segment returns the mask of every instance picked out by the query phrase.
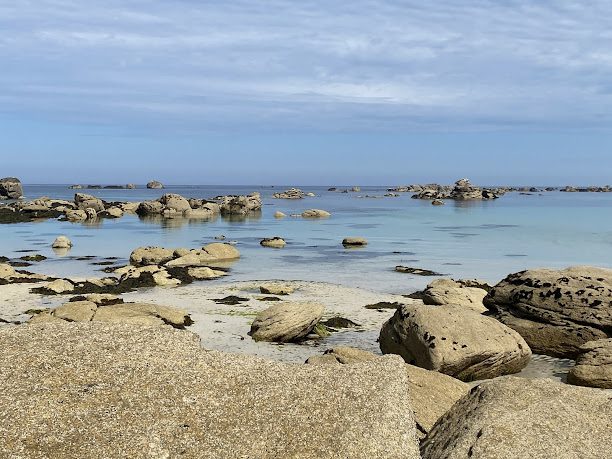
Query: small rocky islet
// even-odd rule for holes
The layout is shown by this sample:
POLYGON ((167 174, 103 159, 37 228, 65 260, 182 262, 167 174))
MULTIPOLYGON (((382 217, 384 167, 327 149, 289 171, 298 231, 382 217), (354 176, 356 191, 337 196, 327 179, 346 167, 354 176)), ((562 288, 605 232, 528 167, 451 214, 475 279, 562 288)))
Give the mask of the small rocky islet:
MULTIPOLYGON (((363 320, 339 316, 322 302, 300 297, 300 285, 291 281, 259 282, 255 290, 235 292, 227 283, 226 297, 216 303, 219 308, 242 308, 255 299, 261 306, 250 317, 250 327, 240 331, 257 346, 299 346, 312 352, 305 365, 281 363, 250 356, 203 350, 194 332, 199 325, 188 308, 130 300, 130 296, 149 289, 173 289, 203 281, 232 278, 231 263, 240 263, 240 251, 231 244, 217 242, 194 248, 135 247, 126 266, 109 267, 107 278, 71 279, 19 270, 5 259, 0 263, 0 289, 32 284, 30 295, 55 300, 56 306, 29 311, 27 323, 7 320, 0 328, 0 368, 5 376, 0 383, 0 417, 14 421, 0 424, 0 455, 8 457, 201 457, 408 458, 491 457, 594 458, 612 457, 609 439, 612 399, 606 390, 612 387, 612 270, 593 267, 529 270, 510 274, 494 286, 478 280, 454 280, 422 268, 397 266, 402 275, 437 277, 422 291, 359 306, 366 313, 387 319, 377 330, 380 354, 348 346, 325 344, 346 333, 338 324, 364 331, 363 320), (532 380, 516 376, 529 364, 533 354, 577 360, 567 376, 567 383, 545 379, 532 380)), ((18 198, 24 193, 17 179, 2 179, 0 192, 12 200, 1 212, 3 221, 29 221, 47 217, 73 222, 135 214, 145 218, 213 218, 218 215, 241 216, 263 211, 260 194, 191 200, 168 192, 156 200, 133 203, 110 203, 80 192, 72 202, 43 198, 28 203, 18 198)), ((419 200, 495 200, 512 189, 481 189, 462 179, 452 187, 399 187, 392 192, 414 192, 419 200)), ((298 189, 278 193, 273 199, 301 200, 312 197, 298 189)), ((367 239, 348 235, 338 247, 367 247, 367 239)), ((275 236, 260 240, 263 247, 284 248, 286 237, 275 236)), ((332 218, 322 209, 304 209, 301 218, 332 218)), ((74 242, 60 235, 48 244, 69 251, 74 242)), ((31 254, 32 262, 45 261, 31 254)))

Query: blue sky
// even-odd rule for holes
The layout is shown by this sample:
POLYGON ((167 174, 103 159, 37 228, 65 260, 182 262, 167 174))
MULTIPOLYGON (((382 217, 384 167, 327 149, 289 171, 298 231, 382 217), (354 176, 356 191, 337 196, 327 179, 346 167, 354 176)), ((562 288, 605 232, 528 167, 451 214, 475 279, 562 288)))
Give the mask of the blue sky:
POLYGON ((401 183, 450 180, 467 175, 479 183, 612 183, 612 2, 605 0, 581 1, 443 0, 434 2, 378 0, 328 1, 134 1, 0 0, 0 175, 17 175, 29 183, 104 182, 143 182, 153 177, 169 183, 293 183, 300 184, 401 183))

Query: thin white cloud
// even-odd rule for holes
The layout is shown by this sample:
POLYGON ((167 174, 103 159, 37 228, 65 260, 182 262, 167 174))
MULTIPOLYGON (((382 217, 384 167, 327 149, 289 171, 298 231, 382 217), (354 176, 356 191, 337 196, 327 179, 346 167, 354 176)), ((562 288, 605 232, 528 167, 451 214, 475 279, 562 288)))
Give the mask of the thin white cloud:
POLYGON ((179 124, 212 126, 234 130, 242 126, 272 128, 287 126, 310 129, 409 129, 434 125, 446 129, 469 129, 481 125, 602 127, 612 122, 612 4, 606 0, 568 2, 512 0, 450 0, 434 2, 379 0, 356 0, 352 2, 236 1, 121 1, 20 0, 0 4, 0 90, 3 111, 56 119, 103 120, 123 126, 166 128, 179 124))

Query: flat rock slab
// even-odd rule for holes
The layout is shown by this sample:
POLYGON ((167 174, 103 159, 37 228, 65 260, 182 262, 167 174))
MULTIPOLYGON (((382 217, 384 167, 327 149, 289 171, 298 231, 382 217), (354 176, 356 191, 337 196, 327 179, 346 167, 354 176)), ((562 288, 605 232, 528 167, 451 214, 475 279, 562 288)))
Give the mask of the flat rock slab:
POLYGON ((463 398, 436 424, 422 445, 422 459, 442 459, 461 458, 484 459, 498 458, 509 459, 527 458, 532 459, 599 459, 612 457, 612 443, 609 436, 612 431, 612 397, 604 391, 570 386, 545 379, 532 380, 510 377, 506 377, 480 385, 473 389, 469 396, 463 398))
POLYGON ((7 327, 0 331, 0 457, 39 458, 43 457, 68 458, 301 458, 419 458, 414 421, 407 397, 408 383, 402 360, 394 357, 342 367, 291 365, 256 358, 202 350, 196 335, 175 329, 94 323, 47 324, 7 327))

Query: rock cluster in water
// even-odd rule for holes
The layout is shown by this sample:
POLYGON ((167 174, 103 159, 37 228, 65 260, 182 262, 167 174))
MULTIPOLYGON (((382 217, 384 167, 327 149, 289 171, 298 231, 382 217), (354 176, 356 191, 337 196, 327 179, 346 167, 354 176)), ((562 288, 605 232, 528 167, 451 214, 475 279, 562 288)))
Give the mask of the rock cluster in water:
POLYGON ((262 204, 261 197, 258 192, 247 196, 218 196, 212 200, 200 199, 187 199, 177 194, 165 194, 156 200, 140 202, 107 202, 92 195, 81 193, 76 193, 73 201, 53 199, 45 197, 27 202, 17 202, 0 208, 0 223, 12 223, 33 221, 38 219, 61 218, 74 222, 92 221, 103 218, 111 219, 120 218, 126 213, 136 213, 143 217, 152 217, 173 218, 182 217, 192 219, 210 219, 219 215, 234 216, 247 216, 252 213, 260 211, 262 204))

